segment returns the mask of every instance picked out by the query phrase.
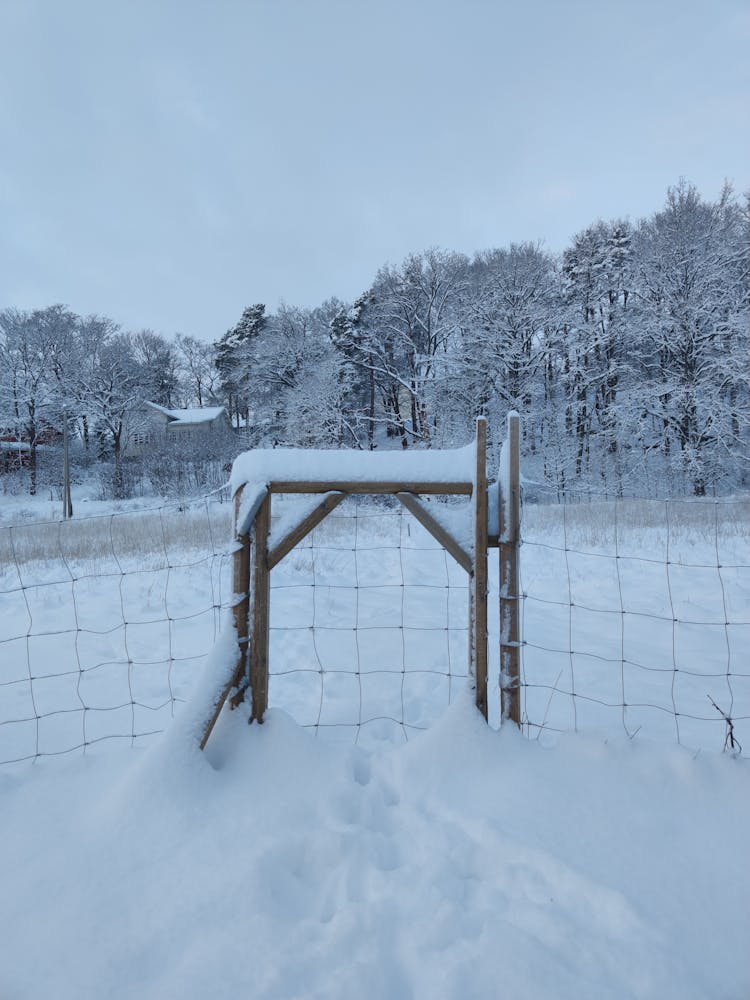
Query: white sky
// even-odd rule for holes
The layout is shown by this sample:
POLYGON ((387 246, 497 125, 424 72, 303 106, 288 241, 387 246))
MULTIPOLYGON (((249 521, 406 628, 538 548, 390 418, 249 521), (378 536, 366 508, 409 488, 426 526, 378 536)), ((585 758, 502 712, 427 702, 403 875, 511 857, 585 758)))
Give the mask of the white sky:
POLYGON ((314 305, 333 294, 349 300, 368 286, 380 265, 434 244, 468 252, 513 241, 542 239, 555 251, 597 217, 644 216, 661 206, 668 186, 684 176, 712 199, 728 177, 740 192, 750 188, 750 4, 745 0, 513 0, 70 0, 0 0, 0 306, 38 307, 61 301, 80 313, 104 312, 131 329, 144 327, 217 339, 251 303, 314 305))

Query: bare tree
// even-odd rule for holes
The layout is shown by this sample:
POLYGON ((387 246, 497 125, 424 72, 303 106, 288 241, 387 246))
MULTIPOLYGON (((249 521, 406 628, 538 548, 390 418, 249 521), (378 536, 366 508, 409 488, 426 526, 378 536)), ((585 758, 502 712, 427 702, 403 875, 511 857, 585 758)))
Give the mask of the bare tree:
POLYGON ((0 312, 0 374, 3 402, 2 406, 3 422, 15 428, 19 439, 29 445, 29 491, 32 496, 37 493, 37 450, 43 435, 53 427, 59 415, 60 385, 55 372, 61 375, 63 368, 60 338, 62 329, 67 335, 67 323, 63 322, 64 306, 55 306, 48 310, 39 310, 31 313, 9 308, 0 312))
POLYGON ((177 333, 175 341, 178 355, 182 383, 187 387, 187 403, 196 403, 201 408, 206 402, 215 400, 219 385, 219 374, 216 367, 216 348, 214 344, 203 342, 191 336, 177 333))

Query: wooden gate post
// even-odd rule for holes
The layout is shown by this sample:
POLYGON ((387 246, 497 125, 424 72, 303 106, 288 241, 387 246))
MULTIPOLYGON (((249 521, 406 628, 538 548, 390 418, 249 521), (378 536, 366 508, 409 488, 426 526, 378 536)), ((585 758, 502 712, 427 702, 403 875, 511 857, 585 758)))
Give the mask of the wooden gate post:
POLYGON ((268 703, 269 669, 269 618, 270 596, 270 572, 268 556, 268 540, 270 528, 271 496, 270 491, 262 501, 256 515, 252 532, 252 560, 250 602, 250 628, 248 648, 249 677, 252 699, 250 721, 262 722, 268 703))
POLYGON ((479 417, 476 422, 476 466, 473 501, 474 519, 474 563, 470 586, 470 675, 475 685, 475 699, 477 707, 486 720, 488 716, 487 685, 487 659, 488 655, 487 632, 487 603, 488 581, 487 551, 488 547, 488 496, 486 454, 486 419, 479 417))
POLYGON ((221 693, 207 722, 199 746, 202 751, 206 745, 230 692, 236 688, 236 692, 231 701, 231 707, 235 707, 243 700, 248 681, 247 666, 250 577, 250 533, 239 531, 239 522, 244 486, 241 486, 234 497, 234 512, 233 525, 236 548, 233 555, 232 590, 234 600, 232 611, 238 644, 236 665, 232 677, 221 693))
POLYGON ((502 721, 508 720, 521 727, 520 682, 520 633, 519 612, 520 602, 519 569, 520 521, 520 452, 519 415, 512 411, 508 415, 507 462, 507 476, 503 475, 506 470, 501 469, 500 484, 500 669, 502 721), (503 487, 507 487, 508 496, 503 495, 503 487))

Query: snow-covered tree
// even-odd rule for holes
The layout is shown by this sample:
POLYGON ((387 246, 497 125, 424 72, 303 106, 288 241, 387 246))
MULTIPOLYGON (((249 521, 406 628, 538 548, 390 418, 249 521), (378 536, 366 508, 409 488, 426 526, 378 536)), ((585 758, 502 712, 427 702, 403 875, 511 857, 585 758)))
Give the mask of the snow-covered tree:
POLYGON ((411 442, 430 443, 439 423, 440 398, 448 377, 445 362, 450 357, 451 343, 459 329, 460 300, 466 285, 467 260, 463 255, 439 249, 433 249, 408 256, 399 268, 387 266, 380 270, 373 285, 366 294, 355 347, 357 364, 372 374, 381 405, 382 418, 390 435, 399 437, 403 448, 411 442))
POLYGON ((568 430, 575 434, 575 466, 578 477, 590 464, 592 441, 596 443, 596 463, 603 476, 607 474, 607 456, 614 455, 625 430, 619 388, 629 381, 630 352, 633 345, 628 343, 627 308, 632 295, 631 228, 624 220, 606 223, 600 221, 575 236, 572 246, 564 252, 562 264, 563 294, 567 309, 563 369, 566 392, 566 417, 568 430))
POLYGON ((666 458, 670 467, 690 481, 693 491, 699 495, 729 471, 732 460, 740 464, 739 479, 748 476, 748 256, 747 233, 740 209, 728 186, 716 203, 704 202, 693 186, 683 182, 669 191, 665 208, 640 226, 637 235, 638 316, 642 356, 642 418, 645 426, 644 438, 666 458))
POLYGON ((99 346, 87 375, 86 392, 95 432, 104 456, 111 454, 114 462, 114 474, 112 487, 115 498, 124 496, 123 457, 129 441, 140 428, 139 417, 144 401, 144 371, 138 360, 132 335, 109 328, 107 339, 99 346))
POLYGON ((73 361, 73 341, 76 318, 63 306, 58 305, 31 312, 9 309, 0 312, 0 421, 29 446, 29 492, 35 496, 37 489, 37 449, 44 435, 60 429, 66 399, 72 394, 72 381, 76 370, 73 361))
POLYGON ((263 332, 268 322, 264 304, 255 304, 245 308, 240 319, 236 325, 225 333, 215 346, 215 362, 230 416, 234 416, 238 427, 243 418, 247 425, 251 403, 248 388, 249 381, 252 377, 251 364, 253 349, 253 343, 263 332))
POLYGON ((149 330, 142 330, 131 336, 131 344, 137 363, 141 370, 141 386, 145 399, 170 408, 176 404, 179 390, 179 370, 178 357, 175 345, 162 335, 149 330))
POLYGON ((532 447, 536 447, 537 426, 548 332, 555 323, 559 306, 554 261, 537 244, 514 245, 506 249, 497 249, 477 254, 470 268, 471 279, 462 314, 462 340, 455 380, 464 394, 464 408, 472 420, 479 412, 490 416, 492 426, 501 424, 507 409, 517 409, 530 415, 524 428, 532 447))

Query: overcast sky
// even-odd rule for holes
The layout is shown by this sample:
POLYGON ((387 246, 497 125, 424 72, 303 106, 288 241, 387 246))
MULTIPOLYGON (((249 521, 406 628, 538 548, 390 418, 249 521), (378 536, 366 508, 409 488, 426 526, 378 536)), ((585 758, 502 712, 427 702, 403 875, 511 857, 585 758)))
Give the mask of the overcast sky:
POLYGON ((464 251, 540 239, 554 252, 597 217, 643 217, 661 206, 668 186, 684 176, 712 199, 728 177, 740 192, 750 187, 750 8, 748 0, 558 0, 101 0, 0 0, 0 306, 37 307, 63 301, 79 313, 104 312, 131 329, 146 327, 216 339, 250 303, 314 305, 333 295, 349 300, 367 287, 379 266, 434 244, 464 251))

